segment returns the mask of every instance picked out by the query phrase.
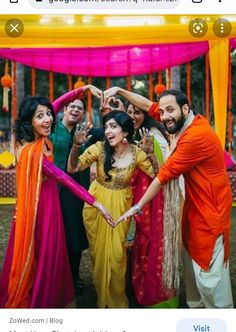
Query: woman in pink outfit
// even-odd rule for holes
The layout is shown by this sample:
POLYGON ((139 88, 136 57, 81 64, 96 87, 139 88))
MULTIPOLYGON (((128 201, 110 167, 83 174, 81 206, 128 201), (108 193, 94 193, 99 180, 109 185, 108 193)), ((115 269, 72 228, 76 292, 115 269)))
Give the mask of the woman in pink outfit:
POLYGON ((74 298, 74 291, 68 258, 62 217, 57 186, 57 181, 66 186, 76 195, 87 203, 97 208, 108 222, 112 224, 111 217, 100 203, 82 187, 53 164, 52 145, 48 138, 55 121, 55 116, 53 108, 48 99, 41 97, 27 97, 20 106, 18 118, 16 122, 15 130, 17 170, 17 202, 2 273, 0 279, 0 307, 4 308, 62 308, 72 305, 74 298))

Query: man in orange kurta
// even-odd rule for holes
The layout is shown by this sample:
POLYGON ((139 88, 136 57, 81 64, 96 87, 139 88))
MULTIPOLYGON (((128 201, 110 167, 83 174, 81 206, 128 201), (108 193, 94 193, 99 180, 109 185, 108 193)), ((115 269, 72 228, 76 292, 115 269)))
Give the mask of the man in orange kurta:
POLYGON ((162 186, 172 179, 184 174, 186 194, 182 220, 182 235, 184 250, 185 280, 186 284, 187 302, 190 307, 225 308, 232 308, 233 306, 228 264, 229 252, 229 239, 230 217, 232 202, 230 186, 224 163, 223 151, 220 141, 205 118, 200 115, 194 115, 190 109, 188 99, 181 91, 167 90, 160 96, 159 105, 160 117, 168 132, 174 136, 171 145, 172 153, 165 163, 140 201, 124 215, 120 219, 125 219, 132 214, 139 212, 145 204, 153 198, 162 186))

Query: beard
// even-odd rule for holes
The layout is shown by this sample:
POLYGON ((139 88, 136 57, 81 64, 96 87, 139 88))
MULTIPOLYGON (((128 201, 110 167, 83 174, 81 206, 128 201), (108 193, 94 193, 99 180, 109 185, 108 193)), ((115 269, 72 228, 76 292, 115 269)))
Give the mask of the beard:
POLYGON ((163 123, 165 127, 169 134, 174 134, 179 131, 180 131, 184 124, 185 120, 186 120, 182 111, 181 110, 181 115, 179 119, 177 119, 177 120, 173 118, 171 119, 173 122, 172 126, 170 127, 166 126, 168 125, 165 123, 169 121, 164 121, 163 123))

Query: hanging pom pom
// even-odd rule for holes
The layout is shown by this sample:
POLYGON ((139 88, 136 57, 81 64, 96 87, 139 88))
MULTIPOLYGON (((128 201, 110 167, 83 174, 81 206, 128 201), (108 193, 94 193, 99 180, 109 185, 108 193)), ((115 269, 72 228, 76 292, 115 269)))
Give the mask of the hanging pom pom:
POLYGON ((5 67, 4 75, 1 79, 1 84, 3 87, 3 112, 8 112, 9 110, 9 93, 12 83, 12 79, 9 74, 8 62, 6 62, 5 67))
POLYGON ((6 106, 3 106, 2 109, 3 113, 8 113, 9 111, 9 105, 7 105, 6 98, 7 100, 8 96, 7 97, 4 95, 4 91, 3 94, 3 105, 5 101, 6 102, 6 106))
POLYGON ((82 79, 82 77, 78 77, 78 80, 75 82, 74 87, 76 89, 83 87, 85 84, 82 79))
POLYGON ((11 88, 12 83, 12 79, 9 74, 8 62, 6 62, 5 67, 4 75, 1 79, 1 84, 2 86, 7 88, 11 88))
POLYGON ((158 84, 156 84, 154 88, 154 91, 156 95, 159 95, 164 92, 166 88, 164 84, 160 83, 158 84))

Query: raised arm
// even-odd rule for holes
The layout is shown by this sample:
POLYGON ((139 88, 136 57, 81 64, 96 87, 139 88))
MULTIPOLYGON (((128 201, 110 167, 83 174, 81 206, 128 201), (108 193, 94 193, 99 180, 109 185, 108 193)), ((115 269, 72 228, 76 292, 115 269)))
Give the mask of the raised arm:
POLYGON ((75 173, 77 173, 80 169, 79 170, 78 156, 80 148, 80 145, 74 143, 70 152, 68 159, 67 167, 67 171, 72 174, 75 173))
POLYGON ((83 99, 84 97, 84 92, 83 88, 80 88, 73 90, 66 93, 61 96, 52 103, 55 114, 59 113, 60 110, 65 106, 72 102, 76 99, 83 99))
POLYGON ((133 92, 123 89, 119 87, 112 87, 104 92, 104 103, 110 97, 117 95, 117 94, 125 98, 126 99, 136 107, 144 111, 148 112, 153 103, 153 102, 148 99, 147 98, 133 92))
POLYGON ((147 155, 150 162, 151 163, 155 174, 158 172, 159 168, 158 162, 154 152, 154 136, 150 134, 150 132, 146 129, 144 128, 139 130, 141 138, 142 138, 138 145, 147 155))
POLYGON ((53 108, 56 115, 64 106, 65 106, 72 102, 76 99, 83 99, 84 97, 85 92, 89 91, 95 96, 98 98, 102 98, 102 91, 94 86, 92 85, 86 85, 80 88, 76 89, 66 93, 57 99, 53 102, 53 108))
MULTIPOLYGON (((69 173, 75 173, 82 169, 81 168, 81 161, 80 159, 80 163, 78 159, 79 152, 81 145, 87 142, 91 136, 87 136, 90 130, 90 125, 84 123, 79 130, 77 130, 74 136, 72 149, 69 155, 67 169, 69 173)), ((84 161, 85 168, 90 166, 96 159, 96 153, 89 153, 91 149, 94 150, 91 146, 89 148, 85 150, 85 151, 81 157, 84 161)), ((96 148, 95 151, 96 152, 96 148)))

